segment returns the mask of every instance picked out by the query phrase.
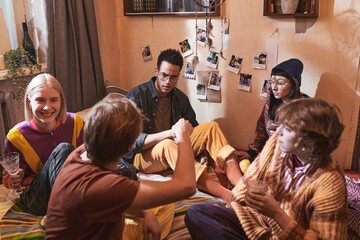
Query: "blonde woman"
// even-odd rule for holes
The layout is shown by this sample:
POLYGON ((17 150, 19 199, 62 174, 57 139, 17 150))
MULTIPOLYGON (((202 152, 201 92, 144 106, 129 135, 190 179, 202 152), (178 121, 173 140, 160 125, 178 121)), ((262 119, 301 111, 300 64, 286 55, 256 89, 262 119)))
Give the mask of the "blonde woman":
POLYGON ((20 156, 20 170, 17 175, 13 175, 5 174, 3 181, 4 186, 8 188, 15 188, 20 185, 29 187, 28 191, 20 195, 20 200, 17 204, 22 209, 35 215, 42 216, 46 214, 47 206, 52 186, 58 173, 60 170, 65 159, 72 150, 83 143, 83 121, 78 115, 66 112, 66 104, 63 91, 60 84, 52 75, 44 73, 37 76, 29 83, 26 90, 24 99, 25 111, 25 121, 19 123, 11 129, 7 135, 5 142, 5 153, 12 152, 18 152, 20 156))

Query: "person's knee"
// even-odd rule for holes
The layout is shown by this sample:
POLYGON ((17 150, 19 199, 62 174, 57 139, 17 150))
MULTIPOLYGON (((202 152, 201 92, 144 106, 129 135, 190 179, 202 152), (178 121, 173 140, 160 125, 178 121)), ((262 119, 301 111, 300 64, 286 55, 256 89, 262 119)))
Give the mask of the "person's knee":
POLYGON ((157 144, 157 146, 158 148, 163 149, 177 149, 177 145, 176 142, 170 139, 165 139, 161 141, 157 144))
POLYGON ((57 152, 57 151, 61 152, 59 151, 64 151, 71 152, 75 149, 73 145, 69 143, 65 142, 58 144, 57 147, 55 147, 53 151, 57 152))
POLYGON ((206 122, 208 123, 204 123, 198 126, 201 126, 208 129, 217 129, 219 128, 219 124, 216 122, 206 122))
POLYGON ((192 225, 196 225, 197 223, 202 224, 197 220, 206 219, 202 216, 204 211, 204 207, 203 204, 197 204, 199 205, 194 205, 190 207, 187 211, 186 215, 185 216, 185 223, 187 226, 192 225))
POLYGON ((75 149, 73 145, 65 142, 61 143, 56 147, 54 149, 48 160, 52 160, 56 162, 64 162, 68 155, 75 149))

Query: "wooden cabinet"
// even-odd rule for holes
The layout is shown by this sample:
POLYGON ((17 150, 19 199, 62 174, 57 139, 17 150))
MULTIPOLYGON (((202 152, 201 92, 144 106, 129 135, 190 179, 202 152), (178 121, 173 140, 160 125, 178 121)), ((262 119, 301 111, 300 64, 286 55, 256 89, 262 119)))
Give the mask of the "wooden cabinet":
POLYGON ((281 0, 264 0, 263 16, 275 17, 282 18, 317 18, 318 14, 319 4, 319 0, 300 0, 299 3, 298 7, 295 13, 293 14, 285 14, 281 12, 281 0))
MULTIPOLYGON (((159 16, 163 15, 180 16, 195 16, 195 9, 196 5, 193 0, 123 0, 124 11, 124 15, 127 16, 157 15, 159 16)), ((198 16, 206 16, 206 8, 200 7, 202 6, 197 6, 198 16)), ((219 7, 211 8, 211 16, 219 16, 220 11, 219 7)), ((207 0, 197 0, 205 6, 209 4, 207 0)), ((218 4, 219 0, 210 0, 210 2, 214 1, 218 4)), ((209 8, 208 11, 209 16, 209 8)))

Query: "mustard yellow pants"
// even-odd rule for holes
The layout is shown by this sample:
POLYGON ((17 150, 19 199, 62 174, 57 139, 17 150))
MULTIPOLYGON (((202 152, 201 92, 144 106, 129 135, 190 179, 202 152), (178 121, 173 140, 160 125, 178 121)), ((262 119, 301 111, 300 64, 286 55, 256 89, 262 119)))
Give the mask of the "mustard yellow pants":
MULTIPOLYGON (((194 128, 193 132, 190 137, 194 154, 194 158, 206 150, 218 166, 223 170, 225 162, 228 157, 235 152, 235 149, 229 145, 227 140, 217 123, 213 122, 201 124, 194 128)), ((178 156, 178 146, 173 140, 165 139, 151 148, 146 150, 141 153, 135 155, 134 160, 134 165, 140 172, 147 173, 155 173, 163 171, 169 168, 169 167, 174 170, 178 156)), ((200 176, 206 167, 195 161, 196 181, 200 176)))
MULTIPOLYGON (((173 203, 150 209, 153 211, 157 218, 162 230, 161 235, 161 239, 163 239, 170 233, 174 217, 175 209, 175 204, 173 203)), ((143 226, 144 218, 130 216, 126 214, 125 219, 125 224, 123 234, 123 240, 140 240, 144 239, 142 230, 143 226)), ((152 239, 152 237, 149 233, 148 239, 152 239)))

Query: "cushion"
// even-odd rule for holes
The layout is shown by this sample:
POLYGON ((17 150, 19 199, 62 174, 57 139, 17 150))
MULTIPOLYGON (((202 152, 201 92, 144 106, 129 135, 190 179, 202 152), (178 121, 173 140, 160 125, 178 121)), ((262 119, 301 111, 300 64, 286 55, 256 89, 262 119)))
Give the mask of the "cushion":
MULTIPOLYGON (((125 97, 128 92, 124 89, 123 89, 116 85, 111 83, 107 80, 105 81, 106 93, 108 95, 115 95, 119 97, 125 97)), ((86 122, 88 113, 90 112, 91 108, 88 108, 76 113, 77 114, 86 122)))
POLYGON ((128 92, 128 91, 112 83, 110 83, 107 79, 105 82, 106 92, 107 94, 114 93, 112 94, 117 94, 123 97, 125 97, 128 92))

